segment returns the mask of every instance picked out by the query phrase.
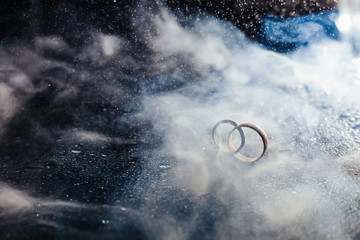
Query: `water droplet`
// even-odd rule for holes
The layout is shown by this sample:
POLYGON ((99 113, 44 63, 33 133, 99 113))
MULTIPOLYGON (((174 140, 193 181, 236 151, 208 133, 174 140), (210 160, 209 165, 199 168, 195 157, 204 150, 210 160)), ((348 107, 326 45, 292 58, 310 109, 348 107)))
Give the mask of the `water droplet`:
POLYGON ((102 222, 102 224, 109 224, 110 221, 108 220, 103 219, 102 222))
POLYGON ((162 169, 170 169, 171 167, 171 165, 169 164, 159 164, 159 168, 162 169))

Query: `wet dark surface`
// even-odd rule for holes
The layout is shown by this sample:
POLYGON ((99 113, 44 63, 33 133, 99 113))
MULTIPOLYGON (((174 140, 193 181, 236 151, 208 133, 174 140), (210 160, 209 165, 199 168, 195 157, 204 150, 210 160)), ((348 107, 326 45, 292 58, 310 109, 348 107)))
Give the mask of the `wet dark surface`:
MULTIPOLYGON (((161 4, 150 1, 46 1, 6 1, 2 3, 3 13, 0 17, 0 41, 0 100, 9 101, 4 110, 0 108, 0 187, 0 239, 286 239, 283 233, 291 232, 294 239, 316 238, 321 239, 323 232, 317 232, 310 228, 297 232, 283 222, 278 228, 266 224, 266 219, 258 211, 261 207, 252 205, 251 199, 238 193, 237 182, 229 182, 219 175, 228 175, 227 171, 217 171, 215 162, 210 162, 209 179, 208 188, 202 191, 193 191, 196 187, 178 184, 204 173, 200 170, 187 169, 186 163, 163 151, 168 139, 154 125, 150 117, 143 113, 145 103, 144 96, 153 98, 169 93, 179 94, 176 90, 193 84, 207 74, 217 72, 216 67, 199 67, 191 54, 177 52, 173 55, 160 54, 155 51, 151 40, 160 34, 155 26, 156 17, 161 11, 161 4), (108 40, 116 53, 107 54, 103 42, 108 40), (188 174, 178 174, 177 169, 178 165, 180 170, 188 174)), ((334 8, 334 1, 314 5, 312 1, 300 1, 297 5, 289 4, 283 9, 279 0, 272 5, 265 1, 249 1, 241 5, 236 1, 164 1, 170 13, 177 17, 178 22, 190 30, 196 18, 207 19, 209 14, 223 20, 228 20, 253 39, 263 16, 271 12, 282 18, 334 8)), ((351 148, 346 145, 342 151, 341 139, 319 138, 325 143, 313 146, 303 139, 300 132, 292 141, 305 144, 299 152, 320 147, 322 151, 334 155, 339 155, 351 148)), ((349 128, 356 130, 358 126, 345 114, 340 120, 350 124, 349 128)), ((292 176, 295 182, 311 181, 300 174, 292 176)), ((230 164, 235 172, 242 167, 249 170, 251 166, 230 164)), ((294 90, 296 96, 311 95, 309 91, 294 90)), ((298 128, 299 122, 290 117, 287 123, 298 128)), ((213 90, 203 94, 205 100, 220 90, 213 90)), ((277 94, 292 95, 280 88, 276 88, 277 94)), ((255 191, 255 182, 246 191, 255 191)), ((320 176, 315 186, 323 184, 320 176)), ((187 89, 189 96, 198 94, 187 89)), ((322 115, 326 106, 319 110, 322 115)), ((265 175, 264 186, 268 183, 265 175)), ((269 176, 277 183, 276 177, 269 176)), ((305 159, 313 157, 310 153, 305 159)))

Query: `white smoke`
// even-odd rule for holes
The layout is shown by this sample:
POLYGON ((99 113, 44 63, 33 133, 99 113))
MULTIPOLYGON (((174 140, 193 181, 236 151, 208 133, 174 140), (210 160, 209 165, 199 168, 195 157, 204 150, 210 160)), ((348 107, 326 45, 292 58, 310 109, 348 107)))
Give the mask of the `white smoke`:
MULTIPOLYGON (((98 111, 97 104, 102 103, 104 113, 111 106, 128 116, 115 118, 114 122, 130 124, 132 120, 128 103, 134 94, 118 80, 127 72, 145 78, 153 73, 164 74, 158 83, 176 90, 152 93, 154 81, 140 83, 143 88, 142 111, 136 115, 138 122, 151 122, 152 129, 142 129, 146 135, 161 136, 161 142, 154 136, 154 145, 160 145, 156 150, 139 147, 144 164, 142 172, 129 195, 118 200, 113 206, 101 206, 60 201, 51 196, 47 199, 35 197, 4 184, 0 186, 0 215, 4 217, 24 213, 30 221, 42 215, 46 216, 41 223, 61 230, 72 221, 66 221, 67 211, 77 211, 76 222, 87 222, 82 211, 96 211, 102 218, 96 223, 109 226, 108 231, 120 231, 132 225, 142 229, 148 238, 165 239, 183 239, 196 238, 195 230, 216 222, 208 232, 216 239, 350 239, 358 236, 360 219, 359 208, 360 192, 358 177, 359 173, 360 79, 357 39, 360 35, 357 15, 350 2, 343 2, 337 23, 342 33, 342 41, 324 40, 290 54, 279 54, 265 49, 245 37, 243 33, 231 24, 209 17, 198 19, 190 26, 181 26, 171 14, 164 10, 153 21, 156 32, 147 42, 152 53, 147 72, 140 74, 141 66, 127 51, 126 41, 118 36, 93 32, 87 45, 75 50, 59 36, 38 37, 34 41, 35 50, 15 44, 10 63, 0 63, 5 68, 14 68, 14 73, 0 84, 0 135, 27 97, 52 85, 57 85, 54 108, 79 100, 85 95, 83 103, 96 105, 88 114, 77 118, 93 117, 96 124, 107 125, 108 119, 90 115, 98 111), (250 165, 237 160, 230 154, 219 151, 211 136, 212 127, 222 119, 231 119, 239 123, 250 122, 262 126, 269 138, 268 150, 263 158, 250 165), (29 80, 46 69, 63 69, 49 74, 49 82, 41 82, 36 88, 29 80), (140 203, 133 209, 123 207, 130 201, 137 197, 140 203), (191 82, 186 82, 189 76, 195 77, 191 82), (188 69, 196 74, 186 75, 188 69), (43 56, 49 55, 53 62, 43 56)), ((106 177, 106 173, 127 175, 116 167, 127 160, 116 154, 115 173, 103 166, 112 164, 104 153, 98 159, 94 150, 88 156, 76 146, 66 150, 78 156, 84 154, 78 163, 70 156, 53 157, 59 169, 54 173, 76 174, 74 189, 80 191, 80 179, 87 184, 88 179, 110 179, 116 199, 119 180, 106 177)), ((97 150, 107 144, 117 145, 144 142, 150 138, 130 140, 99 131, 88 125, 83 129, 72 126, 60 130, 63 140, 92 146, 97 150)))
MULTIPOLYGON (((279 239, 350 239, 356 235, 360 216, 356 209, 360 198, 359 181, 350 171, 356 169, 360 160, 358 131, 360 102, 359 95, 360 85, 359 58, 345 32, 341 41, 325 40, 287 55, 272 52, 246 40, 242 34, 227 24, 212 20, 198 21, 190 31, 178 25, 174 19, 163 13, 162 20, 157 22, 160 35, 152 44, 165 55, 181 52, 193 56, 194 66, 201 66, 203 70, 197 82, 172 92, 146 96, 143 101, 145 110, 141 115, 152 119, 154 131, 163 136, 163 150, 174 161, 170 163, 175 185, 188 190, 198 196, 214 191, 213 186, 219 180, 222 184, 215 190, 229 208, 229 218, 220 229, 232 226, 237 234, 234 239, 248 238, 251 233, 260 239, 274 238, 279 239), (220 152, 211 137, 211 129, 219 120, 232 119, 239 123, 250 122, 260 125, 270 137, 268 152, 262 159, 250 166, 238 161, 230 154, 220 152), (245 221, 250 213, 256 220, 251 223, 245 221), (227 199, 232 197, 237 199, 238 206, 227 199), (252 231, 243 231, 249 227, 252 231)), ((352 18, 351 12, 340 13, 339 21, 352 18)), ((351 21, 353 31, 357 29, 359 21, 351 21)), ((360 35, 360 31, 350 33, 355 37, 360 35)), ((349 25, 343 21, 341 30, 349 25)))

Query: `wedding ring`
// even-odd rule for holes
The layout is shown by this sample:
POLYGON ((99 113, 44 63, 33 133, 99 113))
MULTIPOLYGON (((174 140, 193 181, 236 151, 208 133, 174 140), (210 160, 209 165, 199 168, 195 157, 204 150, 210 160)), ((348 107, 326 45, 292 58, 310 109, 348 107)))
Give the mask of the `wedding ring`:
MULTIPOLYGON (((216 132, 217 127, 221 124, 222 124, 226 123, 231 125, 235 128, 231 131, 233 132, 236 128, 235 127, 238 126, 239 125, 235 122, 231 120, 222 120, 215 125, 212 131, 212 136, 214 141, 219 148, 221 150, 225 152, 230 152, 229 148, 222 144, 219 139, 216 132)), ((241 137, 241 144, 238 149, 233 151, 233 153, 237 153, 239 151, 244 147, 245 143, 245 136, 243 131, 241 128, 237 128, 239 132, 241 137)))
MULTIPOLYGON (((232 152, 235 157, 240 160, 244 162, 253 162, 261 158, 264 154, 267 148, 268 142, 266 134, 260 127, 254 124, 248 123, 243 123, 236 126, 235 126, 229 134, 227 142, 230 152, 232 152), (233 134, 235 130, 239 130, 244 127, 253 129, 255 131, 259 134, 263 142, 263 150, 260 156, 258 157, 247 157, 240 153, 238 148, 236 149, 233 143, 232 138, 232 134, 233 134)), ((242 139, 242 147, 244 142, 242 139)))

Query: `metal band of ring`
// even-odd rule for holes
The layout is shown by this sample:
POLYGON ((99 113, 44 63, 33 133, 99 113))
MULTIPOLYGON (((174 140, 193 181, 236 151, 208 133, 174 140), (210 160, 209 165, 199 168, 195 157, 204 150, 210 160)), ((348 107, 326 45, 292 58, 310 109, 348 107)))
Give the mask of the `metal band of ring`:
POLYGON ((230 133, 228 137, 228 141, 227 141, 230 152, 232 152, 235 157, 240 160, 244 162, 252 162, 257 160, 261 158, 264 154, 267 148, 268 141, 267 138, 266 134, 261 128, 254 124, 248 123, 244 123, 242 124, 238 124, 230 133), (263 146, 264 145, 262 154, 258 157, 254 157, 254 158, 247 157, 239 153, 239 151, 235 149, 232 139, 232 135, 236 129, 242 129, 240 128, 245 127, 250 128, 257 132, 260 136, 263 142, 263 146))
MULTIPOLYGON (((220 149, 221 150, 225 152, 230 152, 229 148, 223 145, 220 141, 216 133, 216 130, 219 125, 225 123, 227 123, 235 127, 234 128, 232 131, 234 131, 238 125, 237 123, 231 120, 222 120, 215 125, 212 131, 212 135, 213 139, 216 144, 220 149)), ((245 136, 243 131, 241 128, 237 128, 241 136, 241 143, 240 147, 236 150, 233 151, 233 153, 235 152, 236 153, 242 149, 244 147, 245 143, 245 136)))

